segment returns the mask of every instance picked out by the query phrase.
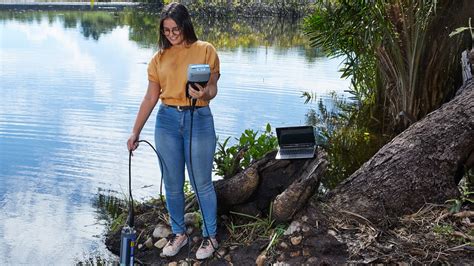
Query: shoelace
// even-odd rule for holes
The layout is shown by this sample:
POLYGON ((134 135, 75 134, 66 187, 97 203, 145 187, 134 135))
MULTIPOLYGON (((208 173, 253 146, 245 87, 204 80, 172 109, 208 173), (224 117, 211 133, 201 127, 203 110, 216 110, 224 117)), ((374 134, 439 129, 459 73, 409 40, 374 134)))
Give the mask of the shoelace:
POLYGON ((210 245, 210 239, 206 237, 205 239, 204 237, 204 240, 201 246, 203 248, 205 248, 210 245))
POLYGON ((170 245, 173 245, 176 240, 178 237, 178 235, 176 234, 172 234, 169 240, 170 245))

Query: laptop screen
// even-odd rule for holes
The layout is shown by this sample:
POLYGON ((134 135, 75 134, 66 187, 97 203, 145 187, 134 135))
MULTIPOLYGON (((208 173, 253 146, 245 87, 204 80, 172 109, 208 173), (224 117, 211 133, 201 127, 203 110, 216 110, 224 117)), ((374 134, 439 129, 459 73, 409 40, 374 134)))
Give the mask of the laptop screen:
POLYGON ((297 127, 292 127, 276 128, 277 137, 280 146, 288 145, 301 144, 305 143, 306 144, 311 143, 309 144, 314 144, 315 142, 314 130, 312 126, 299 126, 297 127))

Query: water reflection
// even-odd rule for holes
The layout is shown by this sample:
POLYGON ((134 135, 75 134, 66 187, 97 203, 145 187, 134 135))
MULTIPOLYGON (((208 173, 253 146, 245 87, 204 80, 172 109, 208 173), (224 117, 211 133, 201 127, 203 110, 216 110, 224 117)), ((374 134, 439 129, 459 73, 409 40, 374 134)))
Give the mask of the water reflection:
MULTIPOLYGON (((318 49, 310 47, 307 39, 300 29, 302 20, 287 20, 280 18, 231 18, 218 20, 200 17, 193 19, 196 32, 199 37, 212 43, 218 48, 232 50, 240 48, 254 48, 264 46, 272 47, 282 53, 286 53, 288 48, 300 47, 306 59, 312 62, 315 58, 323 56, 318 49)), ((115 28, 127 25, 129 29, 129 38, 143 47, 156 47, 159 18, 159 14, 151 14, 138 11, 130 10, 122 12, 111 12, 99 11, 95 12, 63 11, 25 12, 18 13, 10 12, 0 12, 0 21, 14 20, 25 22, 39 22, 46 16, 50 24, 59 18, 64 28, 74 28, 79 24, 84 37, 98 40, 102 35, 110 32, 115 28)))
MULTIPOLYGON (((0 70, 2 103, 0 110, 0 237, 3 241, 0 245, 1 264, 31 264, 39 261, 43 264, 70 264, 80 258, 98 255, 111 260, 115 258, 105 250, 101 235, 105 222, 92 204, 99 188, 125 194, 128 181, 128 154, 125 144, 146 87, 146 64, 156 50, 157 16, 131 12, 118 13, 104 12, 0 12, 0 50, 1 66, 0 70)), ((349 83, 338 79, 339 60, 317 57, 317 53, 307 47, 301 34, 297 29, 298 22, 283 23, 270 21, 221 21, 196 23, 198 33, 203 38, 216 43, 222 63, 218 97, 211 104, 219 138, 238 137, 243 130, 249 128, 259 130, 269 122, 272 126, 304 124, 307 107, 302 104, 301 91, 315 91, 323 98, 331 89, 342 93, 349 83)), ((135 154, 133 161, 133 187, 135 198, 140 199, 158 195, 159 171, 154 152, 143 145, 135 154)), ((154 112, 142 133, 142 139, 153 140, 154 112)))

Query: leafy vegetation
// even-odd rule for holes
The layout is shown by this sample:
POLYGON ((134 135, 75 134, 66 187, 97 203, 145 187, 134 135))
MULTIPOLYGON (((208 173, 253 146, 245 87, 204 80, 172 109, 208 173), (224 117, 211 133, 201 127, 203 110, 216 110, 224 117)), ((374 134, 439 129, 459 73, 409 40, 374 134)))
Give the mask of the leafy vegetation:
POLYGON ((471 39, 474 44, 474 28, 471 24, 471 18, 472 20, 471 16, 468 21, 468 26, 466 27, 461 27, 456 29, 448 35, 450 36, 448 37, 452 37, 456 35, 460 34, 465 31, 469 31, 470 33, 471 39))
POLYGON ((332 100, 335 106, 331 109, 325 106, 321 98, 317 103, 313 102, 316 96, 308 93, 303 93, 302 97, 306 98, 305 103, 310 104, 311 108, 306 115, 306 124, 315 126, 317 134, 317 143, 328 153, 328 167, 327 172, 322 181, 322 190, 332 189, 356 170, 366 161, 372 157, 378 150, 382 146, 390 139, 390 135, 384 135, 377 131, 372 129, 365 113, 357 108, 358 102, 345 99, 338 96, 334 93, 332 95, 332 100))
POLYGON ((223 143, 219 143, 214 157, 215 167, 216 165, 215 173, 220 176, 227 178, 231 177, 242 170, 249 166, 252 162, 261 158, 267 153, 277 148, 277 140, 273 133, 272 133, 270 124, 266 124, 266 130, 259 135, 260 132, 249 129, 245 130, 237 141, 237 144, 227 147, 230 137, 227 138, 223 143))
POLYGON ((391 1, 383 0, 367 1, 363 0, 351 1, 338 0, 334 1, 317 0, 320 8, 305 20, 305 30, 313 46, 321 47, 328 56, 343 56, 345 60, 342 69, 342 77, 351 77, 352 83, 351 92, 354 96, 381 127, 389 132, 402 130, 439 106, 451 96, 459 84, 456 79, 456 70, 460 49, 463 45, 459 38, 450 39, 445 29, 453 28, 467 12, 462 9, 462 5, 453 1, 419 0, 401 0, 391 1), (452 12, 460 16, 451 20, 447 19, 452 12))
POLYGON ((450 212, 455 213, 460 211, 462 206, 466 204, 474 204, 474 197, 471 195, 474 195, 474 191, 470 191, 468 187, 466 186, 461 186, 460 189, 460 193, 461 191, 459 198, 455 199, 451 199, 445 202, 447 203, 451 203, 451 207, 449 209, 450 212))
MULTIPOLYGON (((385 143, 396 134, 438 107, 451 96, 460 83, 456 77, 457 63, 464 44, 460 38, 449 38, 448 31, 466 19, 466 13, 462 8, 462 4, 451 1, 439 2, 435 0, 398 0, 394 1, 380 0, 371 1, 317 0, 317 10, 304 20, 304 30, 310 40, 311 45, 320 48, 327 56, 344 58, 340 77, 351 79, 350 96, 346 101, 333 96, 336 103, 333 111, 326 108, 321 101, 307 115, 307 123, 318 127, 319 140, 328 153, 329 161, 328 178, 322 183, 328 188, 332 188, 351 174, 367 160, 385 143), (449 14, 458 13, 459 18, 448 20, 449 14)), ((307 103, 316 97, 309 93, 302 93, 307 103)), ((460 27, 457 32, 467 30, 460 27)))

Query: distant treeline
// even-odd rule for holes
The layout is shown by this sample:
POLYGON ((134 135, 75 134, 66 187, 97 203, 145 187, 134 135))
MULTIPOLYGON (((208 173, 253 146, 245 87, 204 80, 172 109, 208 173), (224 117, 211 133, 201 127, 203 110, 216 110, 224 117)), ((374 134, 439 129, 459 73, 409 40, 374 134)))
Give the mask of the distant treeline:
POLYGON ((297 18, 310 14, 314 9, 314 4, 315 0, 289 0, 285 1, 255 0, 236 1, 228 0, 222 1, 184 0, 179 1, 143 0, 142 2, 149 4, 146 8, 159 10, 162 6, 172 2, 179 2, 185 4, 191 12, 193 16, 216 17, 252 17, 256 18, 261 17, 274 17, 297 18))

